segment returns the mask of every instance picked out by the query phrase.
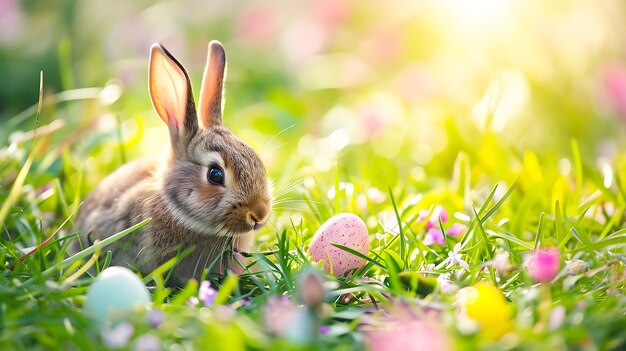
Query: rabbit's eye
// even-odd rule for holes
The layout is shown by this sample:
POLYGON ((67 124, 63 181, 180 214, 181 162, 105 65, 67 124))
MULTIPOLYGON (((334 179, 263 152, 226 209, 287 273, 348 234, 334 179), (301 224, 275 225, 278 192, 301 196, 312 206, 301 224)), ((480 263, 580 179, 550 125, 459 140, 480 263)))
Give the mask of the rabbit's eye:
POLYGON ((224 183, 224 171, 220 168, 216 166, 212 166, 209 170, 207 176, 209 182, 213 184, 219 185, 223 185, 224 183))

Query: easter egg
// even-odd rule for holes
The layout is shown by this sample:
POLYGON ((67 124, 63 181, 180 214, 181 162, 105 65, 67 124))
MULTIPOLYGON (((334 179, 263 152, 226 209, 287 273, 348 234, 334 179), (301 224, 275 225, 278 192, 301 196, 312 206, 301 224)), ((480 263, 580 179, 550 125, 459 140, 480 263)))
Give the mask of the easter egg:
POLYGON ((150 296, 144 284, 137 275, 130 270, 126 268, 118 266, 112 266, 104 270, 96 277, 88 290, 85 303, 83 307, 85 314, 93 318, 101 325, 107 325, 114 324, 122 320, 136 308, 143 307, 151 301, 150 296))
POLYGON ((355 268, 359 268, 363 267, 366 260, 340 248, 331 245, 331 242, 345 246, 361 253, 367 256, 369 249, 369 237, 367 227, 361 218, 351 213, 341 213, 330 218, 317 230, 310 243, 309 248, 309 253, 315 262, 324 261, 324 270, 336 276, 342 276, 347 271, 355 268))

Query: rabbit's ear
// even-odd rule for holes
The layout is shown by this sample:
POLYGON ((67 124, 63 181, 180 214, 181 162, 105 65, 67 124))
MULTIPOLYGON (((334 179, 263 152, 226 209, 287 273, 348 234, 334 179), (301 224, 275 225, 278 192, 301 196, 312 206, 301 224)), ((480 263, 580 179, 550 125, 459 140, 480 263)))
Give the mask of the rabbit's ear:
POLYGON ((152 45, 149 62, 149 91, 153 106, 157 113, 164 123, 168 126, 173 143, 177 143, 180 137, 184 136, 187 140, 193 136, 197 131, 197 121, 194 101, 190 82, 187 73, 183 67, 164 47, 157 43, 152 45))
POLYGON ((222 124, 222 115, 223 107, 222 102, 226 65, 226 56, 224 47, 217 41, 211 41, 208 48, 208 55, 203 77, 199 101, 198 113, 200 122, 204 128, 209 128, 213 126, 218 126, 222 124))

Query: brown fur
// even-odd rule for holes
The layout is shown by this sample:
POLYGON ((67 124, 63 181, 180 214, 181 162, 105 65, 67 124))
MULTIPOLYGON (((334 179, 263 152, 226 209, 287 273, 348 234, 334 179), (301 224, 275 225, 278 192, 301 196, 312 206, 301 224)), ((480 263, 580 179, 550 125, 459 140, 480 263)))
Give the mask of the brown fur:
MULTIPOLYGON (((176 266, 173 277, 179 281, 200 277, 203 271, 227 249, 246 251, 251 248, 254 232, 266 222, 271 210, 271 200, 264 166, 255 152, 222 125, 221 105, 225 58, 221 44, 213 41, 209 47, 209 60, 203 81, 201 105, 209 108, 207 120, 199 125, 190 84, 184 68, 161 46, 154 45, 151 56, 151 97, 156 110, 170 130, 171 148, 169 156, 163 159, 145 158, 125 165, 106 178, 85 200, 76 220, 77 228, 84 234, 80 243, 74 242, 71 249, 76 252, 80 245, 87 246, 97 239, 101 240, 151 217, 150 223, 112 246, 112 264, 134 266, 145 272, 150 272, 188 247, 195 247, 194 251, 176 266), (185 77, 187 89, 185 97, 178 96, 167 87, 157 86, 171 77, 185 77), (206 170, 217 164, 225 171, 226 181, 224 186, 213 184, 207 180, 206 170), (167 114, 181 104, 185 104, 185 115, 167 114), (173 75, 159 73, 178 69, 182 70, 173 75), (152 70, 153 66, 164 62, 166 66, 152 70)), ((229 262, 219 259, 211 272, 223 272, 229 262)))

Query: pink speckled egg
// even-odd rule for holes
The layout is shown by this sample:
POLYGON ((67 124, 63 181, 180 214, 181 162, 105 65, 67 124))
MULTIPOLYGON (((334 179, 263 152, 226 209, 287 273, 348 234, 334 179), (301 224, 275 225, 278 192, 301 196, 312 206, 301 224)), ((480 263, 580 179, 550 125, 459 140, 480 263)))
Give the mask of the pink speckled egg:
POLYGON ((335 276, 341 276, 347 271, 356 268, 360 268, 364 266, 366 260, 330 244, 335 243, 348 247, 367 256, 369 249, 369 237, 367 227, 361 218, 351 213, 340 213, 330 218, 317 230, 310 243, 309 248, 309 253, 315 262, 324 261, 324 269, 335 276))

